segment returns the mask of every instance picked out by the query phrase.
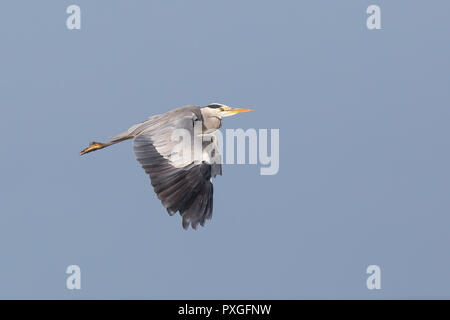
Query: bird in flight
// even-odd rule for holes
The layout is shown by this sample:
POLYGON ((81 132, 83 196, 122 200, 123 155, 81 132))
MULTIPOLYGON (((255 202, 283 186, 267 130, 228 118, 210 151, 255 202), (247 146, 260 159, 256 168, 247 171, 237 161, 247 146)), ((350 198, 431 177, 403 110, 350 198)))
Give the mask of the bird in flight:
POLYGON ((182 227, 187 230, 190 224, 194 230, 199 225, 204 226, 205 220, 212 218, 213 202, 213 189, 212 178, 222 174, 221 156, 215 133, 221 126, 222 118, 245 112, 253 111, 252 109, 232 108, 224 104, 214 103, 203 107, 191 105, 178 108, 163 114, 153 116, 110 138, 108 142, 91 142, 89 146, 81 151, 80 156, 126 140, 133 140, 133 150, 138 161, 149 176, 155 192, 170 215, 179 212, 182 218, 182 227))

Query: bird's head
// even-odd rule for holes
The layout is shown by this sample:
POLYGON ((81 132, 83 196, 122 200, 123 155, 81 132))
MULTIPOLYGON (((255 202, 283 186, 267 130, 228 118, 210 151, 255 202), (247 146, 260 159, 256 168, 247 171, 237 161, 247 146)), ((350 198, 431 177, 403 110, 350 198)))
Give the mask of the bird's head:
POLYGON ((229 106, 217 103, 214 103, 209 105, 202 108, 201 109, 203 125, 203 129, 204 133, 208 133, 213 132, 221 127, 221 121, 222 117, 226 117, 234 115, 239 113, 253 111, 252 109, 234 108, 229 107, 229 106))
POLYGON ((254 111, 253 109, 236 108, 232 108, 226 105, 218 103, 213 103, 203 108, 206 112, 205 113, 210 115, 211 116, 216 117, 220 119, 223 117, 226 117, 238 114, 239 113, 254 111))

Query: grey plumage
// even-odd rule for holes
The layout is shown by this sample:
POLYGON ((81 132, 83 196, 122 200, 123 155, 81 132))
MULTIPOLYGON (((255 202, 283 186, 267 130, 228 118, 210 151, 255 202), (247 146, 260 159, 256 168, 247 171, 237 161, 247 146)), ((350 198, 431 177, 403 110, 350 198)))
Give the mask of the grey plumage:
POLYGON ((190 225, 195 229, 199 224, 203 226, 206 220, 212 217, 213 186, 210 179, 222 171, 219 163, 219 172, 211 172, 211 164, 197 159, 187 164, 174 163, 169 159, 177 141, 172 140, 170 136, 175 129, 186 129, 191 132, 193 139, 199 138, 194 136, 194 130, 195 122, 202 118, 199 107, 189 106, 172 111, 161 116, 156 116, 155 120, 151 118, 140 126, 132 130, 136 133, 133 148, 137 159, 150 178, 154 190, 163 205, 171 215, 178 211, 182 217, 182 224, 185 229, 190 225))
POLYGON ((252 110, 248 109, 236 109, 220 104, 212 104, 206 107, 190 106, 182 107, 163 114, 154 116, 112 137, 110 142, 104 143, 93 142, 89 147, 81 151, 82 155, 128 139, 134 139, 133 148, 136 158, 150 178, 154 190, 163 205, 171 216, 178 211, 182 217, 182 225, 186 230, 190 224, 195 230, 199 224, 203 226, 206 220, 212 218, 213 204, 213 189, 212 178, 222 174, 222 167, 220 161, 221 155, 214 132, 221 127, 221 117, 252 110), (193 147, 190 157, 184 157, 182 149, 177 148, 178 141, 173 136, 178 129, 186 130, 191 138, 190 144, 199 143, 203 150, 208 145, 211 153, 196 153, 193 147), (195 131, 200 127, 200 132, 195 131))

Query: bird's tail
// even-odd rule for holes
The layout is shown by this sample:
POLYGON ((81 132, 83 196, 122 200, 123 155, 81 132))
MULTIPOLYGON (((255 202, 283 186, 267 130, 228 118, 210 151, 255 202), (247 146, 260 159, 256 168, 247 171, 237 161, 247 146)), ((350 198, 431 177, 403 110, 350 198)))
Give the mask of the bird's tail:
POLYGON ((130 136, 127 137, 123 137, 119 139, 113 140, 105 143, 97 142, 91 142, 88 147, 80 151, 80 155, 83 155, 89 153, 93 151, 99 150, 114 144, 130 139, 134 138, 130 136))

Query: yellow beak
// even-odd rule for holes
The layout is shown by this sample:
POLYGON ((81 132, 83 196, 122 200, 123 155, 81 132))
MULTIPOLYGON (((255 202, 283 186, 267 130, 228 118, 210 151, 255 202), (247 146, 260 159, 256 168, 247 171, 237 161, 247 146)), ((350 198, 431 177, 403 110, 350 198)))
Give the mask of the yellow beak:
POLYGON ((231 108, 228 110, 226 110, 221 113, 221 116, 225 117, 234 115, 238 113, 240 113, 254 111, 254 109, 236 108, 231 108))
POLYGON ((239 113, 246 112, 254 111, 254 109, 237 108, 236 108, 231 108, 233 109, 229 110, 235 113, 239 113))

